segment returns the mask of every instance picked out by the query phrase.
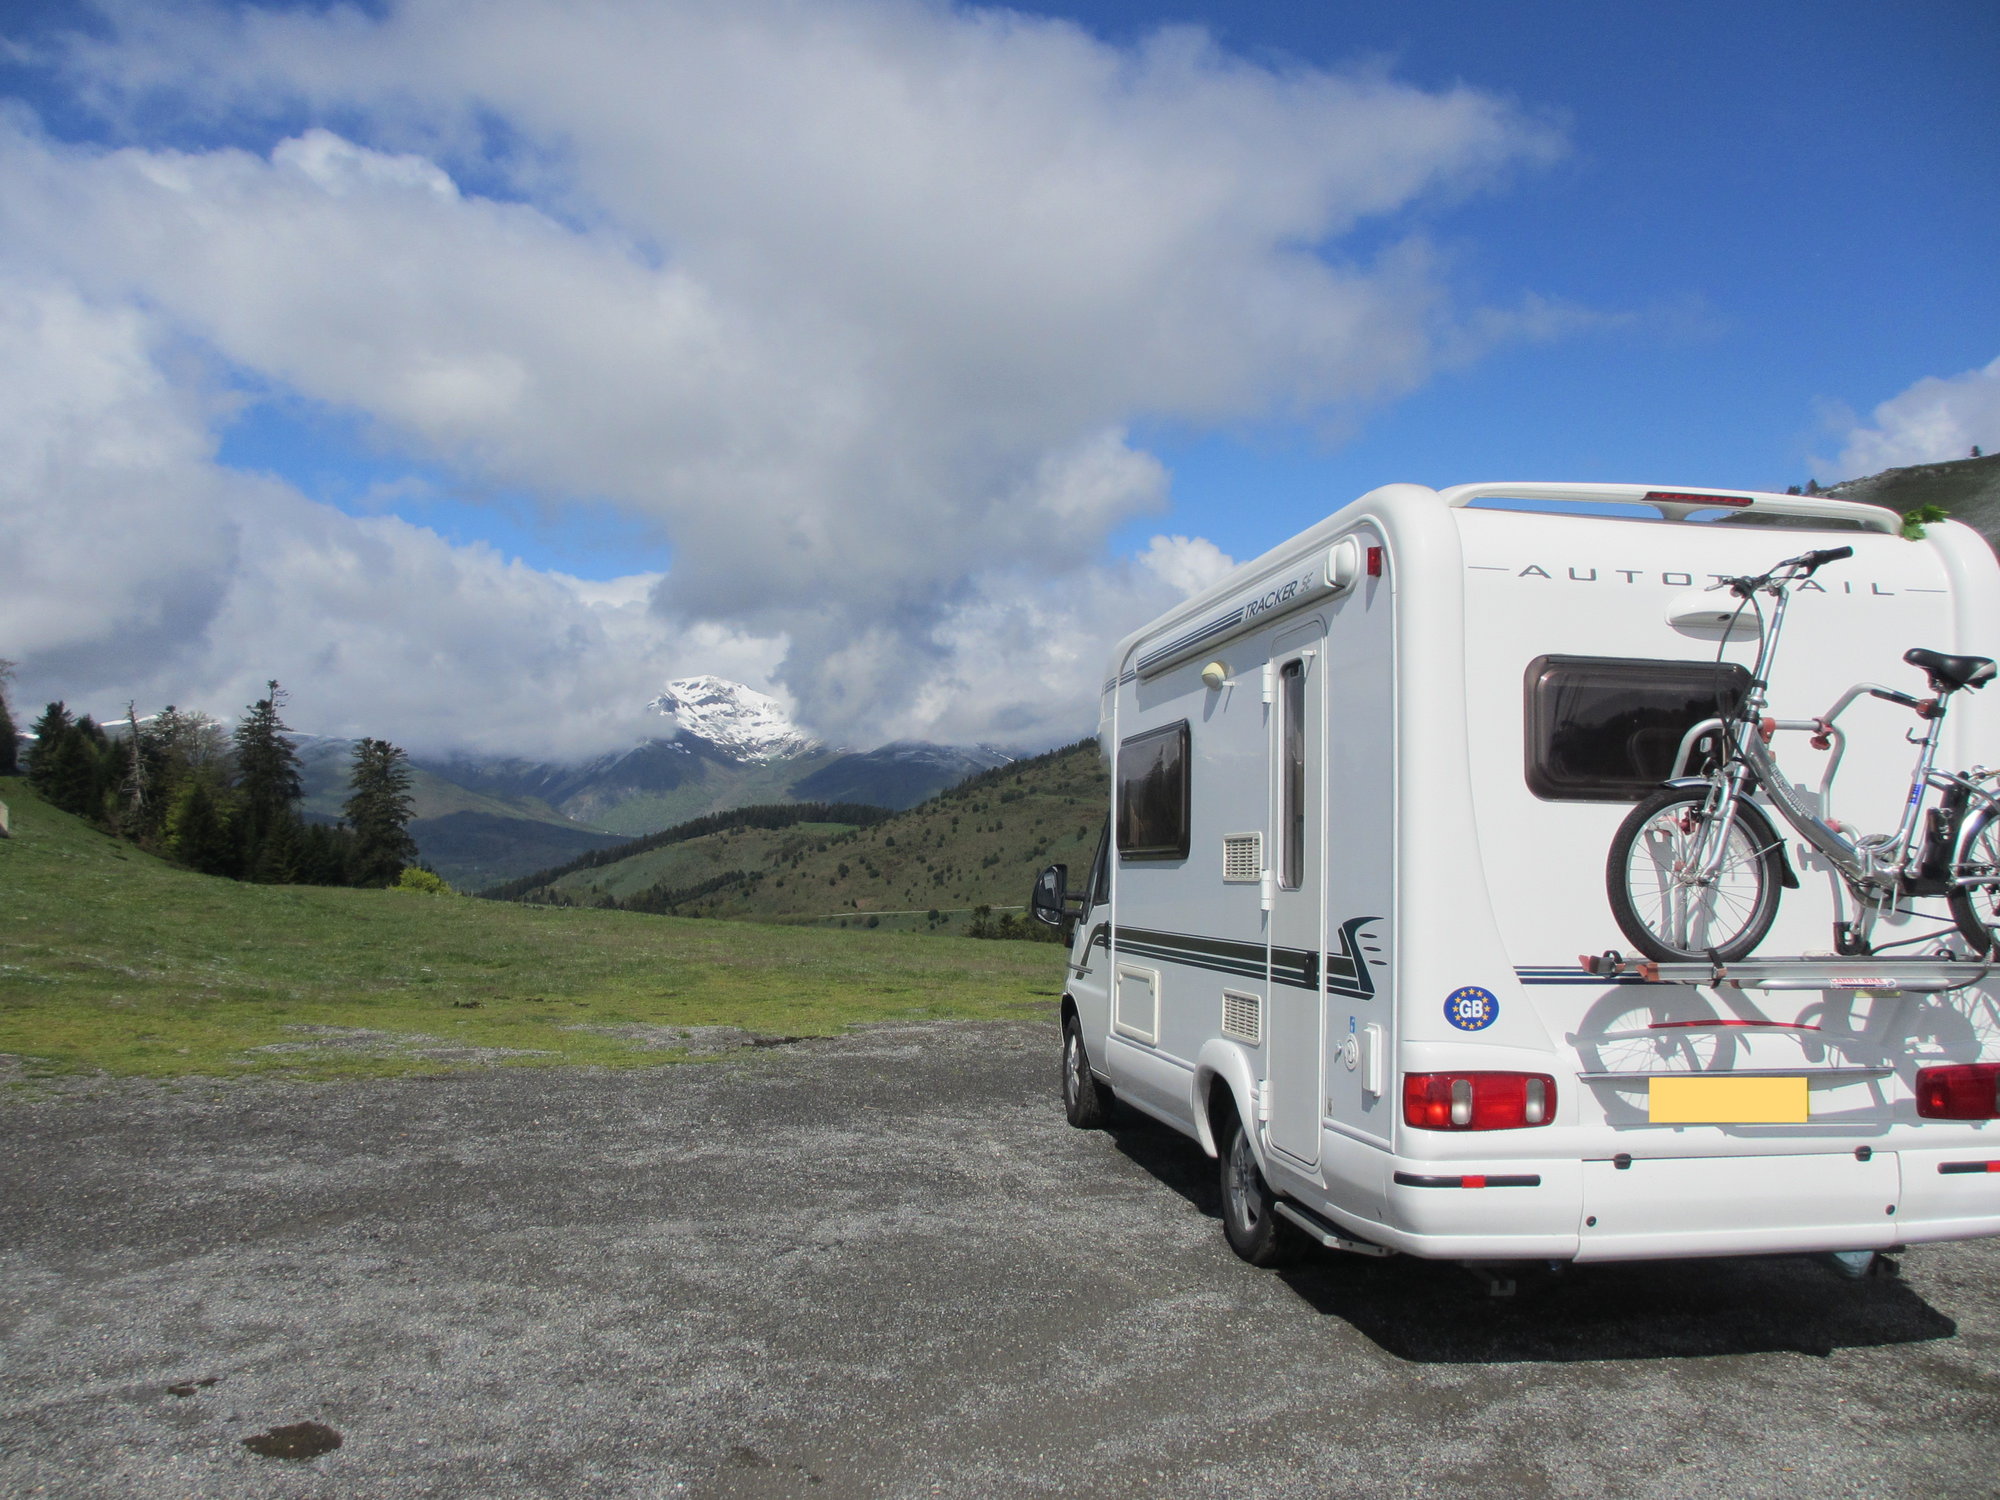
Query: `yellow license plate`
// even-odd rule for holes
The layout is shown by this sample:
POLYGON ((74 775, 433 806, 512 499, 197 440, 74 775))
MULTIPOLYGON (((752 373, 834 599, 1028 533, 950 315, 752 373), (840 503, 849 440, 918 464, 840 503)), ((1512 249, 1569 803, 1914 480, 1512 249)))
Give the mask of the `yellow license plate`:
POLYGON ((1804 1123, 1809 1119, 1808 1080, 1803 1077, 1656 1076, 1648 1082, 1649 1122, 1672 1124, 1735 1124, 1804 1123))

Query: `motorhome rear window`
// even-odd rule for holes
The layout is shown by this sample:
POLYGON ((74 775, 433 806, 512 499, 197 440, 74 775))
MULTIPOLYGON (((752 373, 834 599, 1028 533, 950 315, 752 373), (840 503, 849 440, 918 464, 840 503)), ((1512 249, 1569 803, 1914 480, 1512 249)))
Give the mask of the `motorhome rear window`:
POLYGON ((1189 851, 1189 726, 1186 720, 1122 741, 1117 758, 1118 802, 1117 843, 1121 859, 1184 859, 1189 851))
POLYGON ((1531 662, 1526 675, 1526 780, 1536 796, 1549 800, 1636 801, 1670 777, 1681 740, 1694 723, 1733 711, 1748 686, 1749 673, 1737 664, 1548 655, 1531 662))

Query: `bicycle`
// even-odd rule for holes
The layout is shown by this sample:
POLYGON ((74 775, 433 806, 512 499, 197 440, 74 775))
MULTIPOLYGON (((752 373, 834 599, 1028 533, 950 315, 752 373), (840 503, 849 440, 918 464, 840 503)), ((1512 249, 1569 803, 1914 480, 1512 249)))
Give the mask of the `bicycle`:
POLYGON ((1841 956, 1868 955, 1875 919, 1907 898, 1944 896, 1958 933, 1978 956, 2000 952, 2000 772, 1976 765, 1963 774, 1940 771, 1933 765, 1951 694, 1994 680, 1994 660, 1911 648, 1902 659, 1926 673, 1932 696, 1924 700, 1872 682, 1853 685, 1824 715, 1806 722, 1765 718, 1767 689, 1793 586, 1825 565, 1854 555, 1852 547, 1836 547, 1785 560, 1761 576, 1730 578, 1710 587, 1732 591, 1763 625, 1760 593, 1775 600, 1752 673, 1737 705, 1690 727, 1682 739, 1669 782, 1631 809, 1612 840, 1605 873, 1612 910, 1624 935, 1654 961, 1707 960, 1717 965, 1745 958, 1763 940, 1776 916, 1781 887, 1798 885, 1763 803, 1767 803, 1836 872, 1834 950, 1841 956), (1830 787, 1846 744, 1836 718, 1863 694, 1908 707, 1925 723, 1922 736, 1906 735, 1919 748, 1901 821, 1894 833, 1861 836, 1828 815, 1830 787), (1832 751, 1814 808, 1779 770, 1768 743, 1780 730, 1809 731, 1813 748, 1832 751), (1701 775, 1685 774, 1706 745, 1709 760, 1701 775), (1856 904, 1853 920, 1843 918, 1842 887, 1856 904))

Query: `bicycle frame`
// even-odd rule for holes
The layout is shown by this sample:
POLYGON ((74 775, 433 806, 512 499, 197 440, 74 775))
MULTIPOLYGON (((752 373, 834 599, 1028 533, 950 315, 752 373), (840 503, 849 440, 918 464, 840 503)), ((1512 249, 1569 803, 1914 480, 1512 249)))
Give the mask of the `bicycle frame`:
MULTIPOLYGON (((1948 704, 1944 697, 1921 701, 1877 683, 1855 683, 1824 715, 1809 721, 1783 721, 1765 717, 1768 685, 1785 621, 1794 573, 1764 586, 1776 601, 1743 702, 1730 719, 1712 718, 1693 725, 1683 737, 1674 764, 1675 781, 1705 781, 1711 788, 1708 827, 1699 846, 1698 879, 1705 884, 1719 876, 1737 803, 1759 786, 1787 824, 1836 868, 1861 903, 1868 905, 1902 894, 1917 850, 1917 839, 1927 790, 1958 791, 2000 815, 2000 799, 1976 783, 1995 774, 1976 767, 1970 776, 1936 770, 1935 761, 1948 704), (1900 822, 1893 834, 1850 839, 1840 823, 1828 815, 1832 782, 1845 751, 1845 736, 1834 721, 1861 696, 1876 696, 1914 708, 1926 723, 1923 735, 1911 739, 1919 748, 1900 822), (1818 791, 1818 809, 1808 807, 1778 766, 1767 742, 1778 731, 1810 731, 1817 745, 1832 752, 1818 791), (1729 744, 1720 764, 1701 778, 1689 778, 1686 771, 1702 739, 1720 732, 1729 744)), ((1959 887, 2000 885, 1994 877, 1955 877, 1950 883, 1959 887)))

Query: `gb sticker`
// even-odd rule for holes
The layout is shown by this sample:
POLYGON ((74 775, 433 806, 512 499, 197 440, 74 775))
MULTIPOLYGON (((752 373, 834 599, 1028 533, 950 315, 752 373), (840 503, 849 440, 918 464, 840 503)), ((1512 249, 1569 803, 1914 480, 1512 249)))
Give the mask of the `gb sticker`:
POLYGON ((1453 1027, 1465 1031, 1479 1031, 1491 1025, 1498 1018, 1498 1000, 1491 991, 1477 985, 1468 985, 1453 991, 1448 997, 1444 1006, 1445 1017, 1453 1027))

